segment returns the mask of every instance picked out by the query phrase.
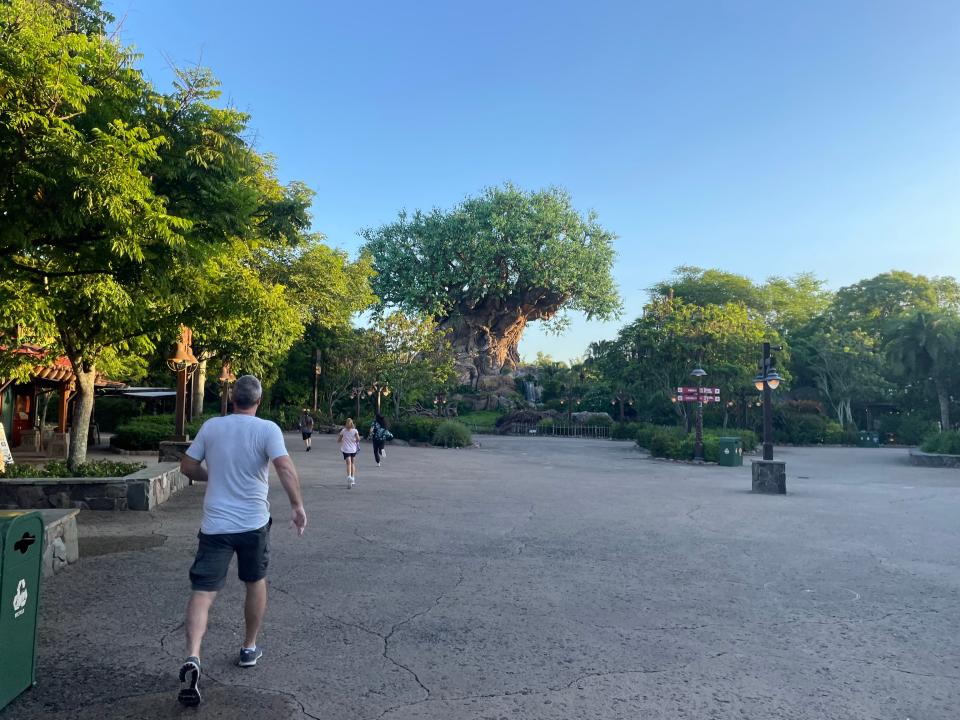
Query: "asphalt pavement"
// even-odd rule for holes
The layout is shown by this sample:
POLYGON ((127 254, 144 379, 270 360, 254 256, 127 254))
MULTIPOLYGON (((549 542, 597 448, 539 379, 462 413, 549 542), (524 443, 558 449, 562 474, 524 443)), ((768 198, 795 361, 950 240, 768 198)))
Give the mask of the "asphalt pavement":
POLYGON ((355 489, 347 489, 341 460, 331 436, 319 436, 309 454, 292 433, 286 438, 301 475, 310 524, 302 539, 290 528, 287 505, 276 479, 271 494, 274 519, 268 616, 260 641, 266 654, 255 669, 234 667, 242 633, 242 588, 233 571, 215 606, 203 652, 205 704, 193 711, 178 707, 176 671, 183 657, 183 615, 204 487, 195 485, 153 513, 81 513, 81 561, 47 581, 42 591, 39 684, 0 713, 2 720, 86 718, 313 718, 326 720, 573 719, 954 720, 960 716, 959 625, 960 471, 910 467, 904 449, 777 449, 787 462, 788 496, 752 495, 749 470, 651 460, 627 442, 478 436, 482 447, 462 450, 391 447, 379 469, 366 442, 361 448, 355 489))

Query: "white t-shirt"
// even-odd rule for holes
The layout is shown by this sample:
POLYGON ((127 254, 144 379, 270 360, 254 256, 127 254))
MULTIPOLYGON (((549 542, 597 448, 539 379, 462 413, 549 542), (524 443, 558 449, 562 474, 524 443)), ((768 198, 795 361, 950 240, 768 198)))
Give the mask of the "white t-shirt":
POLYGON ((288 455, 281 430, 276 423, 249 415, 234 414, 207 420, 186 452, 189 457, 207 463, 208 481, 204 499, 201 531, 205 534, 231 534, 255 530, 266 525, 270 518, 268 497, 268 478, 269 462, 279 457, 288 455))
POLYGON ((341 452, 350 454, 359 452, 359 447, 360 439, 358 430, 355 428, 350 429, 342 428, 340 435, 341 452))

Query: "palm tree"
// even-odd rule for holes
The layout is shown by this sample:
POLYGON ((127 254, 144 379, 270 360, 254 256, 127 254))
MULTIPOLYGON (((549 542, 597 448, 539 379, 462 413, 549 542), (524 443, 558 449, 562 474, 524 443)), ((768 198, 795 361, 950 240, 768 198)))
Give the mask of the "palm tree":
POLYGON ((956 382, 957 370, 960 365, 960 318, 953 314, 942 312, 919 312, 905 318, 895 321, 888 336, 887 353, 893 363, 908 377, 922 383, 930 382, 935 390, 939 404, 942 429, 950 430, 950 385, 956 382))

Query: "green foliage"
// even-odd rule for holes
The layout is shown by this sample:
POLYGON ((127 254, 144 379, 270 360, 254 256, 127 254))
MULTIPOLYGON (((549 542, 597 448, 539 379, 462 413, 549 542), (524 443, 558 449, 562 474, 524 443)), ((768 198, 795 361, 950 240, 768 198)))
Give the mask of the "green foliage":
POLYGON ((433 439, 435 431, 442 421, 436 418, 420 416, 411 416, 399 421, 395 422, 391 430, 395 438, 414 442, 431 443, 433 439))
POLYGON ((471 432, 462 423, 451 420, 445 420, 438 425, 434 431, 432 438, 432 444, 439 446, 459 448, 470 446, 472 442, 471 432))
MULTIPOLYGON (((652 456, 682 460, 692 460, 694 456, 695 438, 694 433, 686 433, 682 428, 644 424, 637 429, 636 438, 637 445, 648 450, 652 456)), ((707 462, 717 462, 719 458, 719 437, 740 437, 744 452, 753 452, 758 443, 756 434, 748 430, 734 430, 728 429, 721 432, 704 432, 704 457, 707 462)))
MULTIPOLYGON (((115 447, 128 450, 157 450, 161 441, 168 440, 174 433, 175 427, 173 415, 168 414, 162 415, 145 415, 128 421, 118 426, 110 443, 115 447)), ((206 415, 192 421, 185 426, 186 431, 190 436, 195 436, 203 422, 213 416, 206 415)))
POLYGON ((574 210, 570 196, 558 189, 527 193, 511 185, 488 189, 479 197, 467 199, 450 212, 435 210, 428 214, 417 211, 411 216, 402 212, 395 223, 362 233, 374 258, 374 291, 384 302, 437 317, 469 314, 485 302, 497 301, 530 307, 527 311, 529 320, 548 319, 561 309, 580 310, 590 317, 608 318, 619 310, 619 299, 611 272, 614 236, 599 225, 594 214, 582 217, 574 210), (539 290, 539 296, 523 302, 533 287, 539 290))
POLYGON ((636 440, 642 423, 630 422, 618 422, 612 426, 610 435, 611 439, 622 440, 636 440))
POLYGON ((142 405, 138 402, 122 398, 108 397, 101 397, 96 400, 96 420, 101 431, 112 432, 120 425, 140 416, 142 411, 142 405))
POLYGON ((919 445, 929 436, 939 431, 937 422, 928 418, 914 414, 884 415, 880 420, 880 431, 884 437, 883 439, 897 444, 914 446, 919 445))
POLYGON ((123 477, 146 467, 143 463, 133 463, 113 461, 95 461, 82 463, 71 469, 65 461, 51 461, 42 467, 23 464, 8 465, 5 469, 5 476, 12 478, 54 478, 95 477, 123 477))
POLYGON ((960 431, 948 431, 946 432, 938 432, 928 435, 922 442, 921 448, 924 452, 955 455, 960 455, 960 431))

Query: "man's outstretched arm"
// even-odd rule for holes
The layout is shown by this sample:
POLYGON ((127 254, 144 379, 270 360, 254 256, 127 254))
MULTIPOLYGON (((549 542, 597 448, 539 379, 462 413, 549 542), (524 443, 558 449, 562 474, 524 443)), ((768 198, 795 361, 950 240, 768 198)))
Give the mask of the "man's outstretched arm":
POLYGON ((295 467, 288 454, 275 458, 273 462, 281 483, 289 499, 293 515, 292 521, 297 530, 299 535, 303 535, 307 522, 306 514, 303 506, 298 475, 295 467))

